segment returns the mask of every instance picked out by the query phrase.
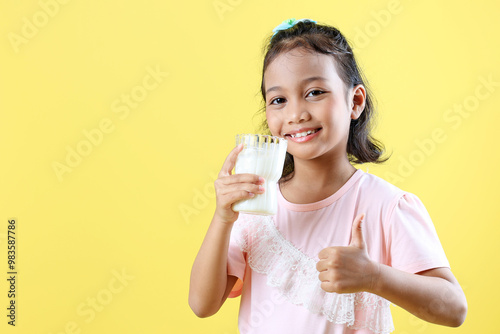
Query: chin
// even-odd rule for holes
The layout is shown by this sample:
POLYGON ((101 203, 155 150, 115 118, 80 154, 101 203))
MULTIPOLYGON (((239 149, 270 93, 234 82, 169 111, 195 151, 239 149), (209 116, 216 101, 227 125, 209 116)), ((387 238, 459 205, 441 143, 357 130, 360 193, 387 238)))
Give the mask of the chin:
POLYGON ((300 150, 287 150, 287 152, 291 154, 294 158, 304 160, 312 160, 317 158, 321 156, 321 153, 308 149, 302 149, 300 150))

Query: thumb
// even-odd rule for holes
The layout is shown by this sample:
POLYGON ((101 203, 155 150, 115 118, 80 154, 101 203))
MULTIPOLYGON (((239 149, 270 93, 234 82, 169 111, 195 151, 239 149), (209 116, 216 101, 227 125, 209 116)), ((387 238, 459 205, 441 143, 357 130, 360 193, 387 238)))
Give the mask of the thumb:
POLYGON ((364 212, 363 214, 358 215, 355 219, 352 226, 352 232, 351 241, 349 245, 349 246, 353 246, 359 248, 363 248, 365 247, 365 243, 362 230, 362 223, 365 216, 364 212))

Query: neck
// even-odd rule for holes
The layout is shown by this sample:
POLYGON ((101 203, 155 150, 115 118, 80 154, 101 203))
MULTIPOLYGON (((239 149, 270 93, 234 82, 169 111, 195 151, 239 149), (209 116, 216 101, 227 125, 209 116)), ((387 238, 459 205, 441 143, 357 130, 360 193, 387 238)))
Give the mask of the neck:
POLYGON ((337 156, 324 156, 311 160, 306 160, 294 159, 294 174, 292 179, 281 185, 282 194, 290 202, 299 204, 319 201, 332 195, 346 183, 356 170, 350 163, 346 154, 337 156))

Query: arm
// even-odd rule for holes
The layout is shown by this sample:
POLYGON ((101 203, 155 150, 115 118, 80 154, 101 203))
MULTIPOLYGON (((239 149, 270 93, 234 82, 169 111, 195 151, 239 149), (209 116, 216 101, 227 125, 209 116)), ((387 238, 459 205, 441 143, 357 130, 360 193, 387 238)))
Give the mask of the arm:
POLYGON ((227 275, 227 257, 230 233, 232 225, 222 223, 218 217, 214 216, 197 256, 194 262, 191 274, 189 296, 189 305, 196 315, 200 317, 207 317, 216 313, 226 300, 237 279, 236 277, 227 275))
POLYGON ((236 162, 237 156, 244 146, 240 145, 231 151, 224 164, 215 183, 217 206, 211 223, 193 265, 190 278, 189 305, 196 315, 200 317, 207 317, 216 313, 224 303, 237 280, 237 277, 228 275, 227 270, 228 248, 232 227, 238 216, 231 208, 233 203, 242 199, 248 199, 259 193, 263 193, 262 184, 264 180, 253 174, 240 174, 232 175, 231 172, 236 162))
POLYGON ((349 293, 363 291, 371 292, 380 296, 403 308, 421 319, 437 324, 455 327, 460 326, 465 319, 467 311, 467 304, 464 293, 454 276, 448 268, 436 268, 416 274, 411 274, 371 260, 368 255, 361 228, 363 215, 358 215, 353 224, 351 244, 346 247, 329 247, 321 251, 319 255, 320 260, 317 265, 322 289, 328 292, 349 293))
POLYGON ((464 322, 467 311, 467 304, 465 296, 458 282, 452 273, 448 268, 438 268, 432 269, 416 274, 407 273, 383 264, 374 263, 375 270, 373 274, 375 278, 369 292, 374 293, 403 308, 414 315, 429 322, 442 325, 454 327, 458 327, 464 322))

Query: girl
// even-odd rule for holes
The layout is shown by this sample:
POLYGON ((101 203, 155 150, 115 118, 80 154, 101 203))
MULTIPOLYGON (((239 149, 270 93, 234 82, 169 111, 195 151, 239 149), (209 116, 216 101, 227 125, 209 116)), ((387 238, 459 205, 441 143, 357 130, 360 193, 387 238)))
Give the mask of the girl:
POLYGON ((241 296, 239 327, 240 333, 390 333, 393 329, 389 306, 391 302, 429 322, 454 327, 463 324, 467 310, 467 303, 461 287, 453 275, 429 215, 417 196, 399 189, 380 178, 353 167, 352 163, 383 162, 381 144, 369 135, 370 120, 374 111, 369 91, 364 83, 351 49, 344 37, 337 29, 306 19, 297 21, 290 19, 276 27, 270 40, 264 60, 261 88, 269 133, 288 139, 287 159, 278 187, 278 210, 275 216, 270 217, 239 214, 231 209, 233 203, 262 193, 264 180, 257 175, 232 173, 241 145, 230 152, 215 182, 217 202, 214 216, 192 268, 189 298, 189 305, 198 317, 206 317, 216 313, 228 297, 241 296))

